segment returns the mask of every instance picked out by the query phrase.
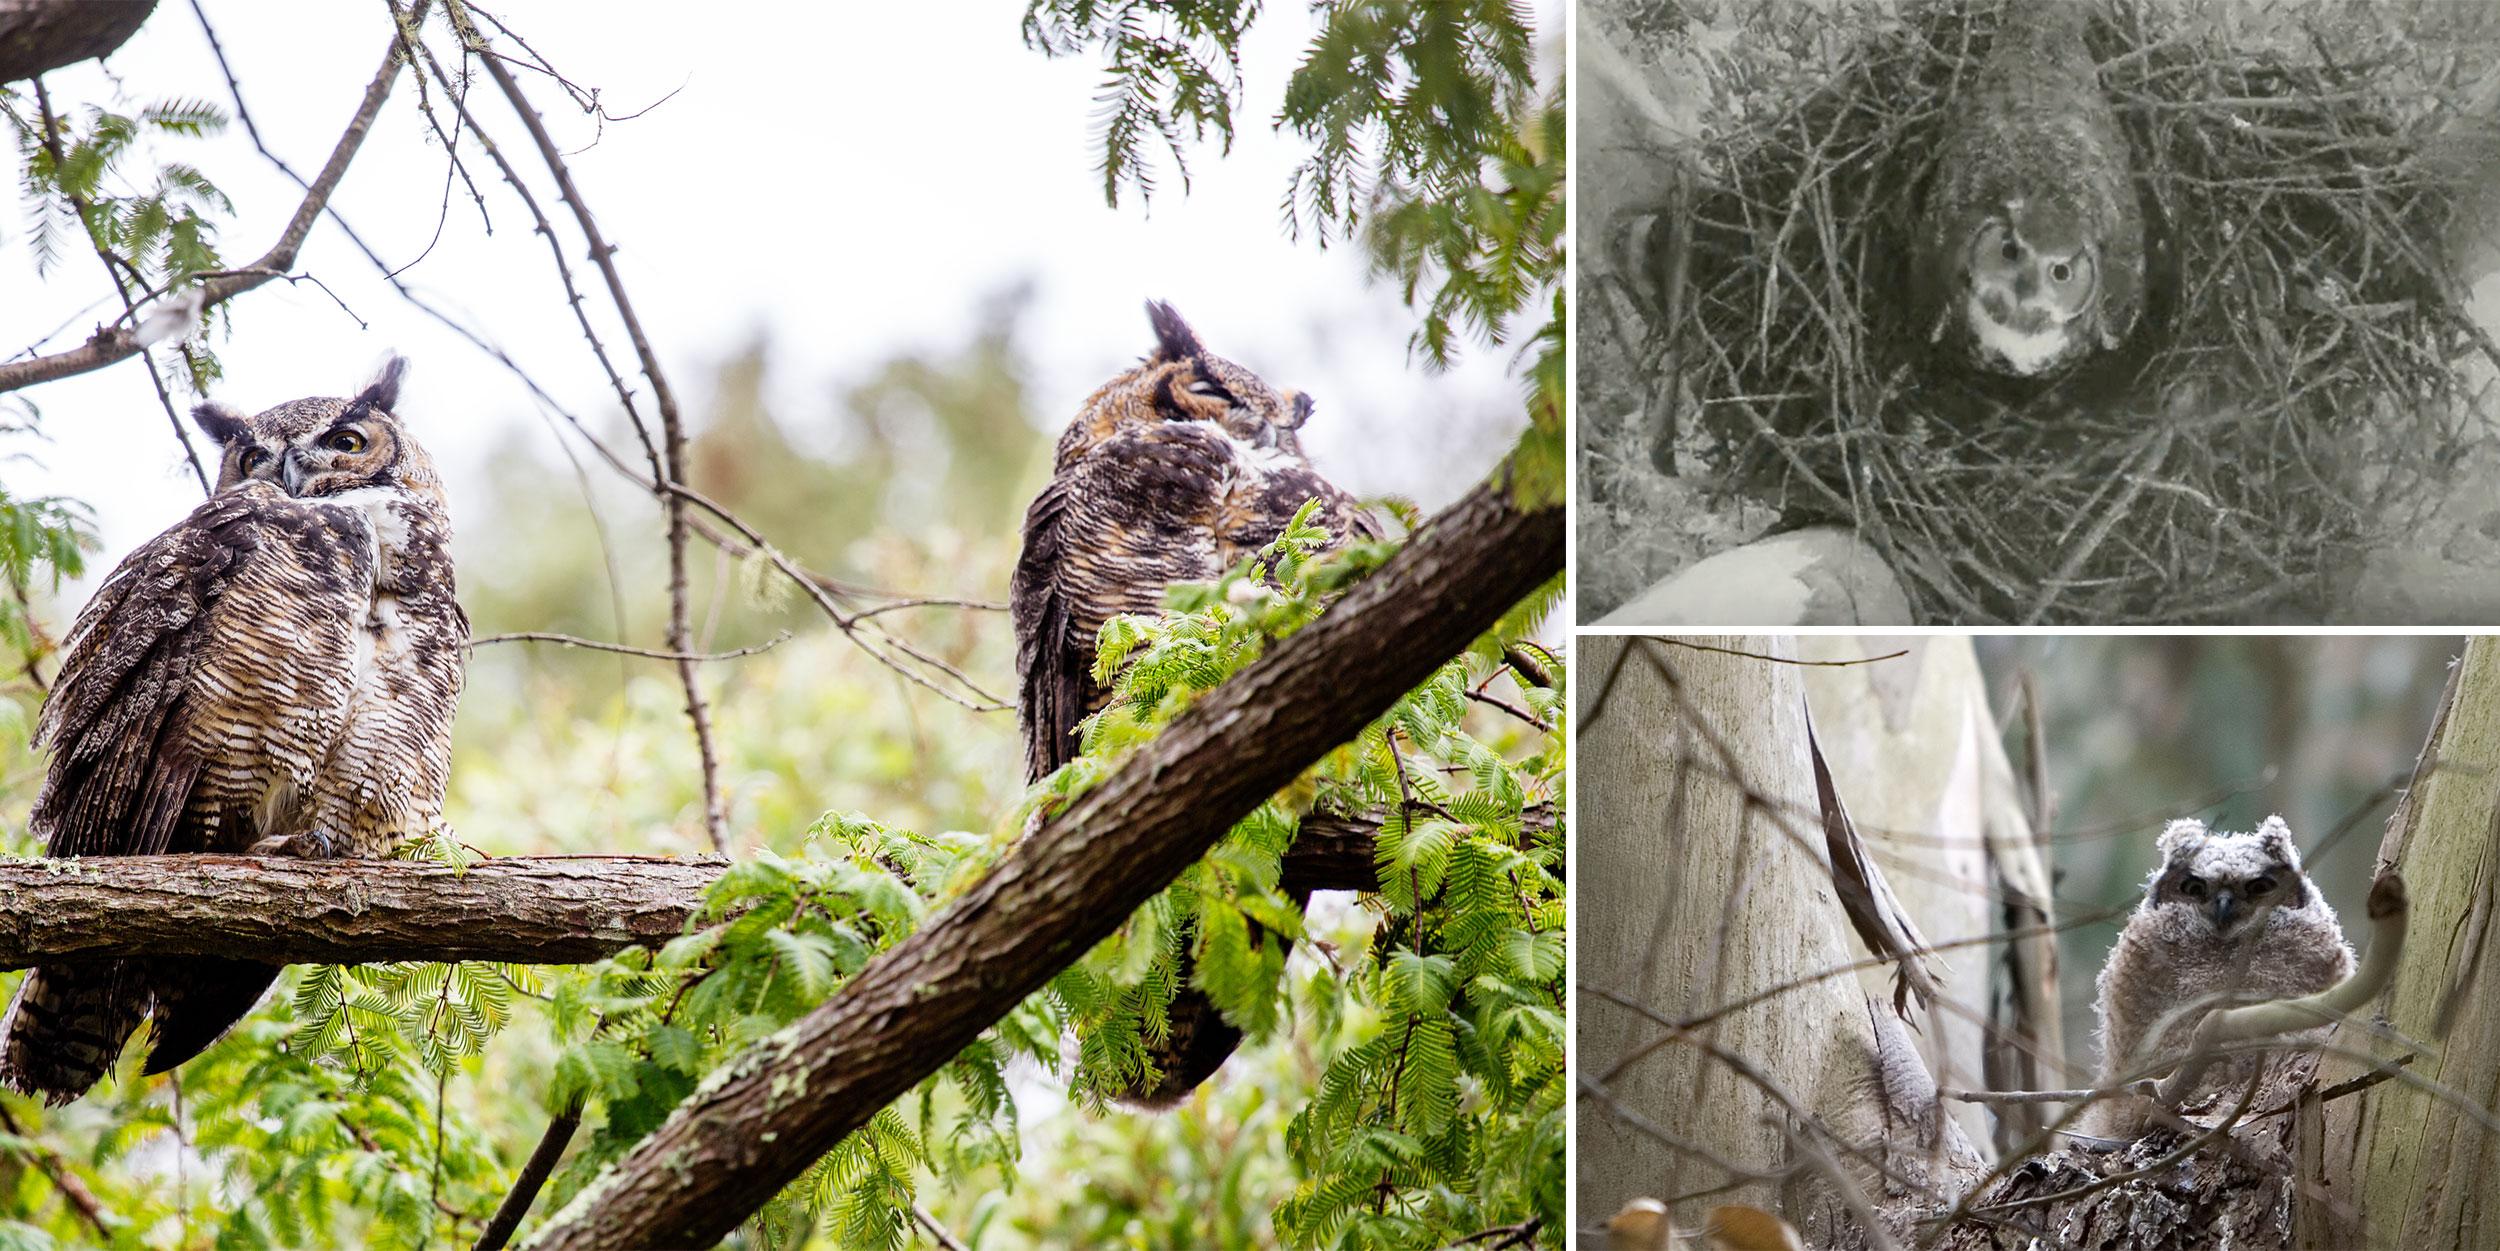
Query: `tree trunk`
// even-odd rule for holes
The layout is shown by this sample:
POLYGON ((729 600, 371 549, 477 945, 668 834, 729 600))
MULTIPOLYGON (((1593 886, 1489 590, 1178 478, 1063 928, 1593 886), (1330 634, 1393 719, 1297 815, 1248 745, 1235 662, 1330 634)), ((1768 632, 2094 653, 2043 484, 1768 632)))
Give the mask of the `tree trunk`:
MULTIPOLYGON (((2407 1073, 2444 1085, 2485 1111, 2480 1117, 2418 1085, 2390 1080, 2352 1097, 2302 1109, 2300 1245, 2312 1247, 2368 1245, 2451 1248, 2500 1246, 2500 1135, 2490 1127, 2490 1110, 2500 1109, 2500 865, 2500 803, 2495 802, 2495 779, 2500 779, 2500 638, 2473 638, 2453 672, 2436 722, 2405 799, 2379 847, 2379 862, 2403 873, 2416 922, 2410 953, 2380 1004, 2384 1031, 2349 1021, 2337 1031, 2337 1044, 2388 1058, 2410 1055, 2407 1073)), ((2331 1056, 2321 1067, 2321 1086, 2356 1077, 2367 1067, 2356 1059, 2331 1056)))
MULTIPOLYGON (((1886 1225, 1974 1174, 1982 1159, 1953 1116, 1940 1116, 1926 1048, 1954 1072, 1980 1073, 1974 1031, 1935 1029, 1940 1014, 1914 1011, 1924 1043, 1896 1016, 1889 965, 1866 986, 1845 972, 1864 957, 1830 869, 1808 735, 1810 693, 1828 724, 1835 786, 1865 837, 1869 857, 1922 932, 1951 937, 1986 931, 1986 892, 1909 882, 1940 830, 1970 820, 1984 805, 1949 793, 1979 785, 1978 747, 1967 718, 1976 697, 1967 641, 1937 640, 1879 673, 1834 670, 1807 677, 1789 640, 1718 639, 1690 641, 1771 658, 1698 650, 1675 640, 1584 638, 1580 672, 1597 685, 1579 732, 1583 861, 1574 883, 1580 986, 1579 1210, 1600 1217, 1638 1196, 1669 1200, 1687 1229, 1703 1223, 1687 1196, 1775 1209, 1818 1242, 1854 1242, 1871 1217, 1886 1225), (1929 712, 1934 690, 1960 691, 1929 712), (1897 775, 1878 784, 1877 761, 1897 775)), ((1947 976, 1944 994, 1971 993, 1959 968, 1947 976)), ((1838 641, 1814 645, 1858 654, 1885 649, 1838 641)), ((1953 836, 1976 846, 1972 827, 1953 836)))

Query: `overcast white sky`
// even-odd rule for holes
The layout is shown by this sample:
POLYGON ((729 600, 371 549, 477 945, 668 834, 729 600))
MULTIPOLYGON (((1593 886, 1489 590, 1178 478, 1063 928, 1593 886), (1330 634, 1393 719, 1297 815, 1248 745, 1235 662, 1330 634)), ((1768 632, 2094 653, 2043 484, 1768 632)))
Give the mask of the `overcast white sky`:
MULTIPOLYGON (((703 412, 714 364, 768 325, 777 338, 774 402, 787 421, 823 413, 832 389, 903 347, 960 342, 982 297, 1022 275, 1039 282, 1030 343, 1054 420, 1150 345, 1140 302, 1173 299, 1214 349, 1321 399, 1305 444, 1324 469, 1358 492, 1450 499, 1505 446, 1519 409, 1507 351, 1477 355, 1452 374, 1430 375, 1404 346, 1414 320, 1393 288, 1369 283, 1359 254, 1287 240, 1278 201, 1301 144, 1267 128, 1310 27, 1303 5, 1273 4, 1246 58, 1250 97, 1232 156, 1198 151, 1189 195, 1169 171, 1151 208, 1105 206, 1095 172, 1095 60, 1047 60, 1020 41, 1021 3, 758 6, 509 1, 495 11, 620 115, 682 90, 570 159, 685 406, 703 412)), ((455 510, 506 423, 526 423, 550 459, 556 450, 525 390, 507 372, 397 298, 325 218, 300 259, 370 325, 363 328, 316 288, 272 283, 238 299, 217 398, 249 412, 305 394, 349 394, 393 348, 416 365, 402 408, 446 472, 455 510)), ((198 502, 146 376, 131 364, 30 389, 50 443, 10 440, 0 452, 33 451, 41 462, 0 461, 11 490, 65 494, 94 504, 105 543, 98 573, 198 502)), ((520 207, 478 161, 495 234, 457 187, 440 242, 406 280, 512 351, 575 412, 603 417, 611 404, 520 207)), ((206 7, 268 144, 307 177, 319 167, 381 58, 386 39, 380 4, 282 5, 210 0, 206 7)), ((404 76, 334 203, 387 260, 404 264, 434 235, 446 170, 404 76)), ((79 253, 39 279, 25 245, 25 204, 0 217, 0 357, 73 347, 111 313, 100 265, 79 253)), ((114 59, 47 77, 56 103, 102 99, 118 78, 126 103, 190 96, 226 105, 227 91, 189 4, 168 0, 114 59)), ((235 265, 264 251, 302 193, 254 153, 238 123, 222 137, 161 148, 204 169, 237 203, 220 245, 235 265)), ((550 83, 524 80, 568 149, 590 145, 594 130, 550 83)), ((526 137, 483 79, 470 102, 526 171, 526 137)))

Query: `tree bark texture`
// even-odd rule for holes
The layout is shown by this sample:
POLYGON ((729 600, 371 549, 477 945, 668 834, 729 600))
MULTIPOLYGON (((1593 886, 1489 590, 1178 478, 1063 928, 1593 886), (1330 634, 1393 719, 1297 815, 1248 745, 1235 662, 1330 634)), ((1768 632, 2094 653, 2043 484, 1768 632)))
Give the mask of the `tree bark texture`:
MULTIPOLYGON (((2351 1020, 2337 1030, 2336 1043, 2384 1058, 2411 1055, 2408 1072, 2445 1085, 2488 1112, 2500 1111, 2500 793, 2500 641, 2486 635, 2469 640, 2402 805, 2382 839, 2377 860, 2403 872, 2414 920, 2408 955, 2378 1007, 2389 1037, 2351 1020)), ((2500 1137, 2466 1111, 2418 1086, 2391 1080, 2357 1096, 2302 1110, 2300 1246, 2358 1245, 2450 1248, 2500 1246, 2500 1137)), ((2356 1059, 2331 1055, 2320 1067, 2323 1085, 2352 1078, 2368 1067, 2356 1059)))
MULTIPOLYGON (((1590 685, 1575 749, 1584 784, 1574 912, 1579 984, 1579 1211, 1607 1214, 1631 1199, 1709 1193, 1675 1213, 1682 1225, 1699 1228, 1708 1205, 1736 1201, 1780 1212, 1802 1230, 1859 1224, 1844 1205, 1894 1209, 1974 1170, 1980 1161, 1966 1136, 1938 1111, 1935 1084, 1910 1031, 1894 1012, 1887 968, 1876 992, 1842 971, 1868 954, 1851 936, 1821 851, 1824 837, 1808 750, 1808 683, 1788 639, 1692 639, 1780 660, 1702 651, 1650 639, 1586 638, 1576 669, 1590 685), (1679 1031, 1660 1023, 1702 1021, 1679 1031)), ((1916 804, 1903 797, 1870 806, 1932 820, 1947 806, 1933 794, 1916 804)), ((1862 772, 1854 761, 1834 768, 1846 804, 1862 772)), ((1875 868, 1898 886, 1906 875, 1879 846, 1875 868)), ((1959 933, 1951 921, 1918 917, 1921 929, 1959 933)), ((1880 724, 1880 699, 1868 696, 1865 727, 1880 724)), ((1910 684, 1918 684, 1919 662, 1894 661, 1910 684)), ((1846 728, 1859 715, 1836 710, 1832 722, 1846 728)), ((1957 1068, 1976 1072, 1976 1053, 1958 1058, 1957 1068)))
POLYGON ((154 9, 157 0, 0 0, 0 84, 22 80, 83 61, 108 55, 132 37, 154 9))
POLYGON ((859 973, 826 1004, 717 1071, 661 1126, 591 1183, 530 1244, 547 1249, 709 1245, 719 1240, 853 1129, 936 1070, 1202 856, 1231 825, 1328 751, 1348 740, 1521 599, 1562 571, 1565 520, 1559 506, 1524 512, 1501 483, 1483 485, 1430 522, 1389 563, 1355 586, 1330 612, 1200 699, 1107 779, 1006 854, 980 882, 859 973))
MULTIPOLYGON (((729 862, 713 857, 537 856, 485 859, 464 872, 439 863, 401 860, 314 860, 224 855, 164 855, 0 862, 0 970, 137 955, 209 955, 284 963, 483 960, 527 964, 575 964, 596 961, 633 945, 656 945, 676 936, 729 862)), ((1283 858, 1283 890, 1376 890, 1375 843, 1380 817, 1312 813, 1283 858)), ((1554 810, 1540 805, 1528 814, 1529 825, 1551 829, 1554 810)))

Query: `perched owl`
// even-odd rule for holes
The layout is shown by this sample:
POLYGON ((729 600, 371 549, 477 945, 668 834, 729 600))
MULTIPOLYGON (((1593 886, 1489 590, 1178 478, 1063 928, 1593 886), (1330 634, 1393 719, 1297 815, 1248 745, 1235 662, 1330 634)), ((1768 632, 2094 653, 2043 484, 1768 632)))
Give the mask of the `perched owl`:
POLYGON ((1936 163, 1924 205, 1915 263, 1930 338, 1989 373, 2043 378, 2124 341, 2141 313, 2145 247, 2144 214, 2132 177, 2129 146, 2083 39, 2090 6, 2077 0, 2005 0, 1988 56, 1955 95, 1939 139, 1936 163))
MULTIPOLYGON (((1020 675, 1019 715, 1029 779, 1041 779, 1077 755, 1079 722, 1103 707, 1109 693, 1090 676, 1099 630, 1112 616, 1160 612, 1169 585, 1213 579, 1274 541, 1306 501, 1323 501, 1316 520, 1337 541, 1377 534, 1355 500, 1316 472, 1301 453, 1296 432, 1313 411, 1308 395, 1277 389, 1237 364, 1209 352, 1170 305, 1147 305, 1158 345, 1141 363, 1096 390, 1057 443, 1052 478, 1028 509, 1010 596, 1020 675)), ((1208 1077, 1238 1045, 1241 1036, 1200 992, 1185 987, 1170 1006, 1171 1036, 1155 1057, 1160 1078, 1122 1096, 1150 1107, 1176 1102, 1208 1077)))
MULTIPOLYGON (((2159 837, 2161 863, 2099 975, 2097 1005, 2102 1053, 2101 1084, 2115 1084, 2161 1056, 2184 1054, 2205 1007, 2302 996, 2324 990, 2351 974, 2355 959, 2334 913, 2304 872, 2291 833, 2278 815, 2248 834, 2211 831, 2195 819, 2172 820, 2159 837)), ((2235 1102, 2265 1057, 2238 1052, 2216 1059, 2203 1072, 2185 1105, 2235 1102)), ((2131 1137, 2145 1125, 2143 1100, 2119 1097, 2096 1104, 2096 1132, 2109 1137, 2131 1137)), ((2322 1030, 2286 1036, 2291 1042, 2323 1036, 2322 1030)))
MULTIPOLYGON (((355 398, 304 398, 248 418, 210 404, 195 410, 195 423, 223 449, 217 490, 190 515, 125 558, 78 616, 36 731, 52 758, 30 819, 52 857, 198 852, 375 857, 440 820, 468 622, 455 597, 444 492, 430 460, 393 413, 404 364, 396 358, 355 398)), ((38 967, 23 980, 0 1028, 0 1083, 58 1104, 77 1098, 106 1072, 143 1016, 155 1021, 146 1073, 164 1072, 197 1054, 252 1008, 280 970, 271 964, 186 956, 38 967)))

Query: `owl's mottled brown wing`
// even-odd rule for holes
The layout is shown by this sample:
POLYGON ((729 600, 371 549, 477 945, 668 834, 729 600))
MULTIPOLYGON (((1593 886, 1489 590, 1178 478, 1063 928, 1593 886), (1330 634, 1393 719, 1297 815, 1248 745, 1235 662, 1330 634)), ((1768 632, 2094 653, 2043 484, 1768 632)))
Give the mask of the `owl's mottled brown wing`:
POLYGON ((1220 430, 1204 422, 1171 422, 1126 430, 1061 467, 1029 508, 1009 600, 1018 644, 1019 720, 1025 743, 1028 781, 1045 776, 1076 756, 1078 723, 1100 707, 1104 693, 1090 676, 1100 629, 1113 615, 1156 612, 1173 582, 1212 578, 1221 572, 1212 522, 1234 468, 1235 449, 1220 430))
MULTIPOLYGON (((65 662, 37 727, 54 754, 30 821, 53 856, 242 850, 253 840, 255 816, 306 785, 352 687, 356 632, 373 578, 372 539, 351 514, 307 507, 268 483, 250 483, 214 497, 120 564, 81 613, 65 648, 65 662)), ((76 1098, 102 1077, 144 1015, 159 1015, 158 1059, 187 1057, 249 1007, 276 973, 272 966, 208 959, 165 959, 38 967, 23 980, 0 1028, 0 1082, 58 1104, 76 1098)))
POLYGON ((307 780, 352 688, 356 629, 371 595, 372 541, 351 514, 302 505, 271 484, 255 482, 218 495, 124 560, 82 611, 67 642, 63 667, 37 727, 54 757, 31 818, 53 856, 240 850, 252 840, 249 810, 274 786, 307 780))

